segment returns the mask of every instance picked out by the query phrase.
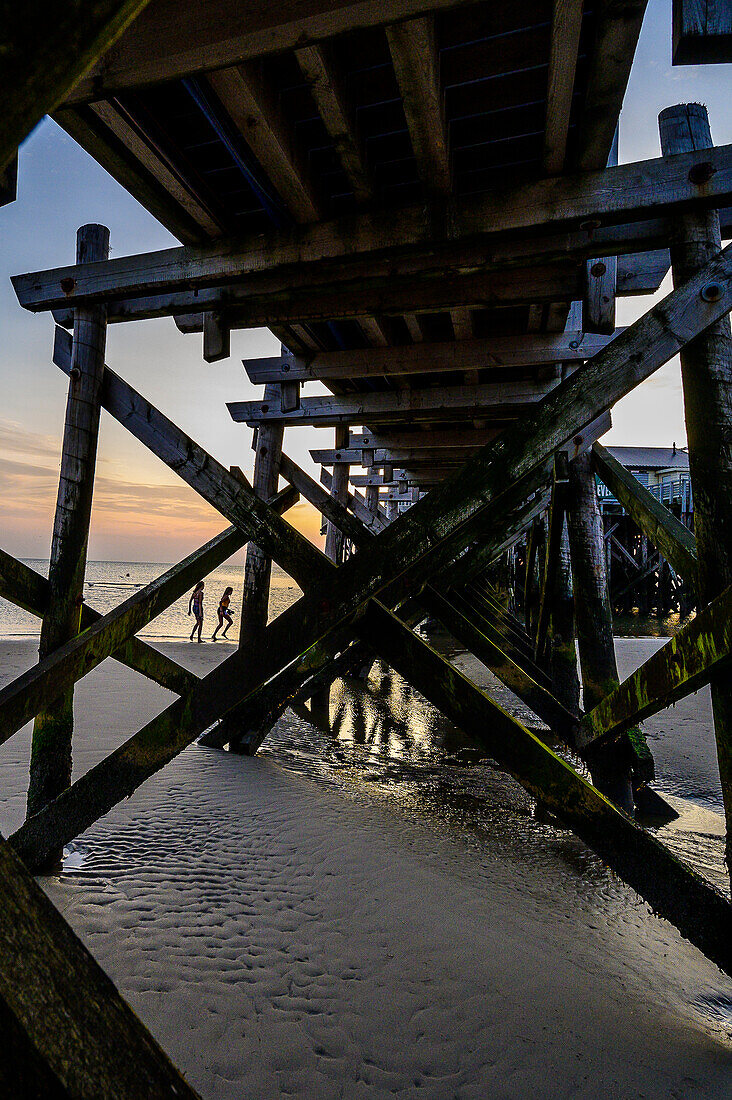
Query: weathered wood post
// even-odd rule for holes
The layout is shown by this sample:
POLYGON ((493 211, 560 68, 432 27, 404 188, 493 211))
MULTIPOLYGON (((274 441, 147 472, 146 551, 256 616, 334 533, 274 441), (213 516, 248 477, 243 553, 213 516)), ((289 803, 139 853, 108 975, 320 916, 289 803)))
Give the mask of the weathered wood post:
MULTIPOLYGON (((348 487, 350 468, 348 463, 334 463, 333 470, 331 492, 331 496, 339 503, 346 506, 348 499, 348 487)), ((327 557, 336 564, 342 564, 343 558, 344 536, 334 523, 328 522, 326 537, 325 552, 327 557)), ((348 447, 348 426, 335 426, 335 451, 348 447)))
MULTIPOLYGON (((250 542, 247 547, 240 631, 240 646, 257 645, 267 625, 272 560, 255 544, 250 542)), ((253 488, 259 497, 266 500, 277 492, 284 428, 282 421, 270 423, 266 422, 258 425, 253 478, 253 488)), ((281 385, 269 384, 265 386, 263 402, 279 405, 281 400, 281 385)))
MULTIPOLYGON (((699 606, 703 606, 732 582, 732 342, 728 316, 710 326, 681 350, 681 367, 699 563, 699 606)), ((673 220, 670 247, 675 286, 698 271, 722 247, 718 211, 692 211, 673 220)), ((727 863, 732 865, 732 687, 728 676, 722 675, 711 680, 712 698, 718 758, 727 827, 727 863)), ((662 152, 666 155, 711 148, 712 141, 707 109, 699 104, 672 106, 659 114, 662 152)), ((690 178, 698 187, 701 196, 711 174, 702 157, 690 173, 690 178)), ((712 283, 701 292, 711 297, 719 291, 712 283)))
MULTIPOLYGON (((569 466, 569 497, 567 514, 576 625, 580 659, 584 710, 590 710, 619 683, 613 640, 611 610, 607 585, 603 525, 598 503, 595 478, 589 453, 576 458, 569 466)), ((594 784, 618 805, 632 814, 631 758, 625 743, 602 746, 588 761, 594 784)))
MULTIPOLYGON (((104 304, 74 310, 72 362, 60 466, 60 475, 49 566, 49 605, 42 624, 39 651, 41 659, 79 633, 100 416, 107 324, 104 304)), ((64 692, 53 706, 39 713, 34 722, 27 807, 29 816, 39 811, 70 785, 72 765, 73 693, 73 689, 64 692)), ((77 263, 107 259, 109 252, 109 229, 91 223, 78 229, 76 255, 77 263)))
POLYGON ((368 485, 365 494, 366 505, 370 513, 372 513, 375 517, 378 513, 379 503, 379 487, 376 485, 368 485))
POLYGON ((575 620, 568 530, 566 517, 563 522, 551 608, 550 671, 555 694, 567 709, 576 713, 579 709, 579 682, 577 662, 575 620))

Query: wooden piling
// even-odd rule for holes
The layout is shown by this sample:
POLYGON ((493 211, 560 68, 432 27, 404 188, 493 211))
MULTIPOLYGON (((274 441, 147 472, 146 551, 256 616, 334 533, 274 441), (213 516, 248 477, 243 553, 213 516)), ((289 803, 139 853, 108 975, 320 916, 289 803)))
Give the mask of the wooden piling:
MULTIPOLYGON (((331 487, 331 496, 340 504, 346 505, 348 498, 348 487, 350 467, 347 463, 334 463, 331 487)), ((341 564, 343 560, 344 537, 340 529, 332 522, 328 520, 325 549, 326 556, 336 564, 341 564)), ((349 431, 347 426, 335 426, 335 451, 346 448, 348 444, 349 431)))
MULTIPOLYGON (((60 467, 60 477, 51 548, 48 584, 49 599, 41 630, 39 655, 41 660, 79 633, 99 427, 107 322, 105 305, 79 307, 74 312, 72 359, 60 467)), ((73 689, 68 689, 52 705, 38 713, 34 723, 27 808, 29 817, 36 813, 61 793, 70 784, 72 764, 73 689)), ((109 252, 109 230, 102 225, 91 224, 80 227, 77 234, 77 263, 107 260, 109 252)))
MULTIPOLYGON (((732 345, 729 316, 724 316, 686 345, 680 353, 691 480, 695 504, 695 529, 698 553, 699 605, 707 603, 732 583, 732 345)), ((716 210, 691 211, 673 220, 670 247, 673 275, 675 286, 696 273, 721 247, 719 216, 716 210)), ((732 686, 727 675, 710 680, 719 766, 727 826, 727 860, 732 856, 732 686)), ((699 104, 671 106, 659 115, 662 152, 667 155, 713 147, 707 109, 699 104)), ((711 174, 702 162, 689 173, 702 196, 711 174)), ((716 285, 711 283, 702 290, 702 297, 717 295, 716 285)))
MULTIPOLYGON (((255 543, 249 542, 247 548, 240 629, 240 645, 257 645, 268 622, 269 597, 272 559, 255 543)), ((258 428, 253 479, 253 489, 261 499, 266 500, 275 495, 277 488, 284 430, 282 422, 262 423, 258 428)), ((274 404, 280 402, 280 386, 276 384, 265 385, 264 402, 274 404)))
POLYGON ((556 572, 551 604, 551 618, 549 664, 554 690, 557 697, 568 710, 575 712, 579 711, 579 680, 577 662, 575 620, 569 541, 566 519, 564 517, 556 567, 556 572))
MULTIPOLYGON (((603 529, 590 455, 578 456, 569 466, 568 529, 577 634, 581 669, 583 704, 585 711, 593 709, 602 698, 617 687, 619 680, 614 648, 611 611, 607 583, 603 529)), ((594 784, 618 805, 632 813, 633 805, 630 760, 625 744, 605 746, 588 760, 594 784)))

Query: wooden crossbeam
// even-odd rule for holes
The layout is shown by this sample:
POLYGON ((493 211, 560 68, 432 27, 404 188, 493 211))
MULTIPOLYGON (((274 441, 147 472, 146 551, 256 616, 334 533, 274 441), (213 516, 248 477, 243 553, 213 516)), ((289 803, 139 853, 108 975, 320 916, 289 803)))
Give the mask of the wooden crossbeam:
POLYGON ((312 356, 276 357, 244 360, 243 364, 250 381, 257 385, 271 382, 332 380, 376 377, 511 367, 530 368, 536 365, 580 361, 590 358, 609 343, 609 337, 579 333, 535 334, 465 340, 393 347, 315 352, 312 356))
MULTIPOLYGON (((365 502, 356 492, 348 494, 346 505, 362 523, 377 530, 382 530, 388 521, 384 512, 380 508, 375 515, 370 512, 365 502)), ((330 493, 332 486, 332 476, 328 470, 321 470, 321 482, 330 493)), ((305 490, 301 489, 305 497, 305 490)))
POLYGON ((284 411, 273 402, 252 401, 246 402, 226 402, 233 421, 253 426, 271 421, 280 421, 290 425, 326 426, 401 421, 453 419, 462 416, 488 416, 501 413, 510 415, 541 399, 559 384, 559 378, 542 381, 490 383, 473 387, 455 386, 350 395, 329 395, 321 397, 302 398, 298 409, 284 411))
MULTIPOLYGON (((553 233, 577 231, 580 223, 599 221, 600 226, 671 216, 692 205, 699 209, 726 207, 732 203, 732 149, 727 146, 532 182, 452 203, 445 231, 448 243, 438 247, 443 236, 422 206, 382 213, 376 225, 368 214, 300 228, 272 239, 262 235, 236 246, 231 243, 189 246, 15 276, 12 281, 21 305, 30 310, 67 309, 82 302, 116 300, 128 300, 166 294, 169 312, 196 312, 234 302, 233 286, 239 295, 255 296, 266 288, 269 295, 293 292, 294 287, 313 287, 313 264, 350 258, 344 268, 357 273, 359 266, 376 249, 380 254, 375 266, 372 257, 369 278, 380 269, 386 281, 398 289, 398 275, 415 280, 415 258, 422 252, 422 275, 426 264, 436 278, 444 280, 452 258, 462 271, 467 256, 460 241, 472 241, 482 248, 480 262, 485 273, 484 247, 496 234, 541 235, 551 223, 553 233), (705 163, 704 183, 695 183, 700 163, 705 163), (396 267, 393 259, 403 250, 408 250, 396 267), (229 283, 225 297, 215 288, 229 283)), ((614 253, 609 246, 596 247, 600 233, 583 233, 592 255, 614 253)), ((554 240, 554 260, 568 257, 565 240, 560 250, 554 240)), ((537 278, 540 269, 533 267, 522 278, 537 278)), ((321 279, 327 286, 327 264, 321 279)))
MULTIPOLYGON (((164 654, 136 638, 131 638, 110 656, 178 695, 183 695, 193 687, 198 677, 164 654)), ((48 580, 0 549, 0 596, 42 619, 48 605, 48 580)), ((82 632, 102 617, 100 613, 94 610, 85 603, 82 608, 81 626, 82 632)))
POLYGON ((665 709, 706 684, 722 668, 727 669, 732 655, 732 586, 705 607, 634 673, 603 699, 584 717, 580 735, 583 744, 591 744, 600 739, 616 736, 651 715, 665 709))
POLYGON ((467 457, 471 450, 478 450, 482 444, 476 443, 472 446, 458 447, 433 451, 425 449, 416 450, 404 449, 365 449, 346 448, 342 450, 326 449, 313 449, 310 453, 313 460, 318 464, 330 466, 340 462, 371 467, 391 466, 401 468, 408 463, 412 465, 430 465, 453 462, 459 465, 467 457))
MULTIPOLYGON (((130 638, 179 598, 201 577, 211 572, 229 558, 247 542, 247 536, 233 526, 224 531, 90 625, 86 630, 55 650, 0 691, 0 744, 4 742, 26 722, 119 648, 130 638)), ((278 513, 294 504, 300 495, 293 489, 288 489, 269 502, 278 513)))
POLYGON ((594 443, 592 450, 593 467, 596 473, 641 530, 679 574, 694 584, 697 576, 697 558, 696 541, 692 532, 663 504, 657 499, 599 443, 594 443))
POLYGON ((12 851, 8 843, 0 837, 0 1008, 6 1052, 0 1067, 0 1087, 7 1098, 114 1097, 119 1100, 136 1100, 152 1096, 197 1100, 198 1094, 190 1087, 121 996, 115 986, 12 851))
MULTIPOLYGON (((363 540, 363 532, 366 525, 363 517, 357 518, 337 501, 292 460, 283 453, 280 464, 280 474, 328 520, 338 526, 344 535, 356 543, 363 540)), ((369 518, 371 522, 378 522, 372 514, 369 518)), ((379 522, 379 530, 384 525, 379 522)), ((353 497, 351 502, 355 504, 353 497)))
POLYGON ((0 170, 5 169, 15 156, 19 145, 43 116, 54 108, 145 8, 148 0, 106 0, 90 5, 77 0, 56 12, 52 22, 39 18, 39 9, 32 5, 16 9, 6 24, 3 39, 3 62, 0 87, 5 108, 0 125, 0 170))
MULTIPOLYGON (((190 694, 161 713, 107 759, 76 782, 40 814, 26 822, 15 838, 16 847, 33 863, 88 826, 170 760, 205 729, 275 675, 299 677, 301 669, 311 674, 333 655, 328 646, 350 619, 361 614, 369 599, 388 592, 391 606, 455 557, 481 533, 485 545, 500 545, 499 522, 505 530, 526 504, 522 481, 543 466, 556 447, 677 353, 679 347, 732 308, 732 252, 727 249, 655 307, 549 397, 523 422, 475 457, 455 476, 414 505, 409 513, 387 527, 372 546, 366 547, 320 581, 323 558, 308 543, 309 576, 302 581, 305 588, 316 578, 316 591, 294 604, 266 628, 266 643, 244 660, 236 652, 200 681, 190 694), (710 285, 717 292, 701 294, 710 285)), ((274 557, 280 549, 274 539, 270 541, 274 557)), ((163 447, 162 438, 147 445, 163 447)), ((159 422, 164 437, 167 422, 159 422)))

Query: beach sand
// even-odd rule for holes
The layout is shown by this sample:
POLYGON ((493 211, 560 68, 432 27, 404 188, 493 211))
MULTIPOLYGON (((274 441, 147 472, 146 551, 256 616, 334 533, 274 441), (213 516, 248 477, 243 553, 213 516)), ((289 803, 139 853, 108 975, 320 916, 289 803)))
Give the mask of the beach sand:
MULTIPOLYGON (((727 1097, 732 1087, 732 983, 616 878, 571 834, 537 822, 521 789, 490 766, 446 768, 429 734, 442 720, 395 678, 397 744, 379 713, 363 735, 338 740, 289 711, 259 756, 251 759, 193 746, 75 842, 63 876, 41 880, 45 889, 177 1065, 206 1100, 285 1096, 337 1098, 727 1097), (398 748, 407 743, 412 723, 412 754, 398 748)), ((77 686, 76 776, 86 770, 159 710, 171 696, 109 660, 77 686)), ((682 806, 690 838, 720 832, 703 691, 647 725, 670 789, 689 795, 683 767, 693 767, 692 785, 710 793, 682 806), (702 740, 692 749, 678 743, 690 731, 702 740)), ((23 818, 29 740, 27 728, 0 749, 2 784, 0 827, 6 836, 23 818)), ((0 642, 1 679, 6 682, 36 659, 34 642, 0 642)), ((199 673, 230 650, 230 645, 160 646, 199 673)), ((382 692, 352 687, 360 701, 334 698, 333 707, 368 710, 382 692)), ((645 638, 618 644, 624 671, 643 660, 645 638)))

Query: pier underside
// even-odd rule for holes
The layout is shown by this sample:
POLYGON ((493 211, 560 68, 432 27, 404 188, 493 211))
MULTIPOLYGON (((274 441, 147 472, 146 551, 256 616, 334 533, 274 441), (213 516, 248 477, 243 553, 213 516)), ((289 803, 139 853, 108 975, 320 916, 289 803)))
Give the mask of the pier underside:
MULTIPOLYGON (((89 27, 85 72, 58 72, 56 86, 28 94, 179 238, 179 248, 110 259, 108 232, 96 225, 79 230, 76 265, 15 276, 19 305, 56 319, 53 363, 70 377, 60 484, 48 581, 0 550, 0 595, 43 619, 40 661, 0 692, 0 744, 35 720, 27 820, 0 848, 0 876, 17 899, 0 917, 2 952, 24 951, 24 913, 50 938, 56 920, 27 873, 48 868, 66 845, 197 739, 218 748, 254 754, 288 704, 323 693, 337 675, 380 657, 452 721, 718 966, 732 975, 730 899, 684 864, 635 819, 655 772, 640 722, 710 682, 730 848, 732 817, 732 697, 727 683, 732 641, 732 417, 729 313, 732 308, 732 252, 720 246, 732 218, 732 147, 713 147, 705 110, 692 103, 661 113, 662 157, 618 166, 618 120, 646 5, 626 0, 476 4, 439 0, 287 5, 201 3, 184 22, 170 0, 111 6, 106 31, 89 27), (101 412, 115 419, 221 514, 228 528, 105 616, 82 602, 98 426, 101 412), (232 420, 254 430, 254 478, 224 467, 114 371, 114 325, 164 316, 200 338, 207 364, 230 357, 230 330, 268 326, 282 343, 281 355, 243 363, 261 398, 229 403, 232 420), (597 476, 693 597, 698 614, 628 680, 618 683, 597 476), (614 404, 681 353, 695 510, 694 533, 600 446, 614 404), (247 543, 240 647, 207 675, 197 677, 135 637, 147 623, 247 543), (73 685, 109 655, 174 691, 179 698, 81 779, 70 782, 73 685), (556 753, 432 647, 416 627, 434 619, 545 723, 567 752, 556 753), (313 446, 320 484, 287 454, 287 425, 334 429, 334 445, 313 446), (625 330, 615 324, 616 297, 655 293, 671 268, 675 289, 625 330), (285 518, 300 497, 316 507, 327 526, 326 554, 313 547, 285 518), (295 579, 304 596, 270 623, 267 613, 271 561, 295 579), (507 599, 505 562, 520 542, 524 574, 507 599)), ((73 1096, 76 1069, 62 1038, 77 1021, 60 960, 36 940, 45 989, 61 990, 52 1038, 37 1032, 31 1010, 15 996, 22 974, 0 967, 0 1007, 29 1050, 27 1062, 73 1096)), ((193 1095, 134 1018, 126 1042, 141 1073, 172 1075, 178 1095, 193 1095)), ((116 1096, 158 1095, 135 1080, 117 1079, 116 1096)), ((124 1017, 126 1007, 113 989, 100 989, 96 997, 124 1017)), ((101 1073, 120 1073, 102 1042, 95 1053, 101 1073)), ((79 982, 99 982, 79 944, 79 982)), ((31 119, 27 103, 18 113, 16 145, 31 119)), ((12 133, 4 165, 12 175, 12 133)))

